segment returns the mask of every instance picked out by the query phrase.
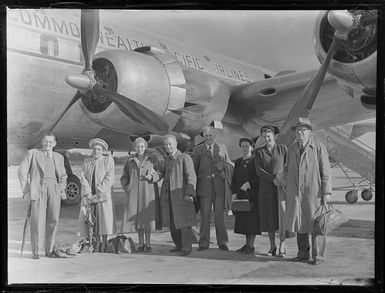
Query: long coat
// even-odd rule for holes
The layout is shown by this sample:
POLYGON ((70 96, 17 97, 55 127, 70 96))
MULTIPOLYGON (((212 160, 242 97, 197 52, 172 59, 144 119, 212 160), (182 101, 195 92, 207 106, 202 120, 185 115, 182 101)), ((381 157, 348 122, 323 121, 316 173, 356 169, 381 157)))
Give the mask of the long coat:
POLYGON ((171 199, 172 212, 174 219, 175 228, 179 229, 195 225, 196 223, 196 216, 194 202, 185 200, 183 196, 187 195, 195 197, 196 176, 195 174, 193 162, 190 156, 187 154, 182 153, 178 150, 173 156, 167 156, 164 167, 160 171, 153 174, 153 181, 158 181, 163 178, 160 198, 161 208, 161 217, 163 225, 170 228, 170 221, 169 198, 171 199))
MULTIPOLYGON (((92 182, 92 175, 95 168, 95 179, 96 191, 99 193, 105 193, 108 201, 101 203, 97 203, 97 208, 99 233, 102 235, 110 235, 116 232, 114 209, 111 194, 111 190, 114 183, 115 177, 114 171, 115 167, 113 158, 110 156, 103 156, 97 160, 93 158, 86 158, 83 165, 80 177, 82 187, 81 191, 82 197, 85 195, 90 194, 92 190, 91 186, 92 182)), ((82 201, 80 214, 79 216, 78 229, 81 236, 88 236, 88 226, 85 222, 85 216, 83 212, 84 208, 84 201, 82 201)))
POLYGON ((283 171, 287 153, 287 147, 284 145, 276 143, 270 153, 266 146, 257 149, 255 156, 255 165, 256 173, 259 178, 259 210, 261 226, 261 230, 264 232, 269 232, 276 231, 279 227, 278 191, 273 181, 277 172, 283 171))
POLYGON ((316 210, 319 206, 319 198, 326 194, 331 194, 332 189, 331 180, 330 164, 325 146, 321 143, 317 143, 311 137, 301 156, 299 145, 296 141, 290 145, 288 149, 288 161, 284 173, 286 185, 286 215, 287 217, 285 230, 293 232, 308 233, 313 233, 313 217, 316 210))
POLYGON ((249 235, 257 235, 261 234, 260 225, 258 205, 258 178, 256 174, 255 169, 254 156, 247 159, 239 158, 235 161, 234 174, 232 180, 232 192, 237 194, 237 199, 248 199, 253 205, 252 211, 248 212, 243 212, 235 213, 234 233, 249 235), (241 186, 248 181, 251 188, 247 192, 241 190, 241 186))
MULTIPOLYGON (((31 200, 35 200, 39 199, 42 191, 42 184, 44 176, 44 168, 45 170, 44 161, 44 153, 40 150, 34 149, 30 149, 27 153, 20 164, 18 171, 18 175, 24 197, 31 200)), ((58 180, 56 186, 58 194, 65 193, 66 184, 67 176, 64 165, 64 159, 62 155, 56 152, 52 152, 55 168, 55 172, 58 180)))
POLYGON ((143 178, 147 173, 154 169, 154 164, 146 155, 141 163, 136 155, 128 158, 125 164, 120 181, 123 189, 127 194, 125 205, 121 232, 134 232, 140 229, 155 230, 155 224, 158 216, 159 218, 159 195, 157 183, 153 183, 148 181, 143 178))
POLYGON ((210 196, 215 192, 216 196, 224 196, 225 192, 225 180, 221 174, 222 167, 217 163, 222 163, 226 162, 231 164, 227 149, 225 145, 221 144, 214 143, 213 154, 211 155, 207 148, 206 144, 203 143, 193 149, 193 157, 194 165, 197 176, 197 196, 202 197, 206 197, 210 196))

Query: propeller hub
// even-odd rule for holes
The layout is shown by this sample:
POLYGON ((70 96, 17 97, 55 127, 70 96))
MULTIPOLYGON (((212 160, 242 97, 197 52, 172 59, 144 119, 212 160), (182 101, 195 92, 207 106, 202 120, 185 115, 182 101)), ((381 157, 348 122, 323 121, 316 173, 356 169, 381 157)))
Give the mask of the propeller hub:
POLYGON ((70 75, 65 78, 66 83, 75 88, 83 92, 85 92, 92 89, 96 82, 94 76, 93 78, 93 74, 86 71, 84 74, 70 75))
POLYGON ((331 26, 335 29, 334 36, 339 39, 346 40, 348 37, 349 32, 355 27, 355 19, 353 15, 349 12, 345 10, 345 11, 336 10, 334 11, 330 11, 328 14, 328 20, 331 26))

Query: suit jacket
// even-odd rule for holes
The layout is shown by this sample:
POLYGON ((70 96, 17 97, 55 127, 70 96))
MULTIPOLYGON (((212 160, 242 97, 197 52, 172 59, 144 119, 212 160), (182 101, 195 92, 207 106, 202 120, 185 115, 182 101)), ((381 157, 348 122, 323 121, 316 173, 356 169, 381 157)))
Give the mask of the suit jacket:
MULTIPOLYGON (((19 167, 18 172, 19 179, 24 197, 33 200, 39 199, 41 194, 44 175, 45 166, 44 159, 44 153, 40 150, 34 149, 30 149, 27 153, 23 159, 19 167)), ((57 179, 57 192, 60 194, 65 192, 67 176, 66 171, 64 165, 64 157, 60 154, 56 152, 52 152, 55 166, 55 171, 57 179)))
POLYGON ((202 144, 194 148, 193 153, 193 158, 194 166, 197 176, 197 195, 205 197, 205 196, 209 196, 215 192, 217 196, 224 196, 225 192, 225 181, 222 175, 221 176, 221 172, 225 167, 225 163, 231 163, 226 146, 222 144, 214 143, 213 155, 211 155, 207 149, 206 144, 202 144))

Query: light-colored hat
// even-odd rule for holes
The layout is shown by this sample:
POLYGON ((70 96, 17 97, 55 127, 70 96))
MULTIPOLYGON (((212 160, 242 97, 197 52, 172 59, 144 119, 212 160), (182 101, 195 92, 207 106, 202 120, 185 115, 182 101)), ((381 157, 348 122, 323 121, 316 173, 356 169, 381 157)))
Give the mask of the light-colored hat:
POLYGON ((104 150, 108 150, 108 144, 102 139, 98 138, 94 138, 89 141, 89 144, 90 148, 93 148, 94 145, 97 144, 101 145, 104 150))
POLYGON ((302 127, 306 127, 311 130, 313 130, 311 123, 310 125, 310 120, 307 118, 303 117, 299 117, 297 123, 290 128, 294 131, 297 129, 295 128, 302 127))

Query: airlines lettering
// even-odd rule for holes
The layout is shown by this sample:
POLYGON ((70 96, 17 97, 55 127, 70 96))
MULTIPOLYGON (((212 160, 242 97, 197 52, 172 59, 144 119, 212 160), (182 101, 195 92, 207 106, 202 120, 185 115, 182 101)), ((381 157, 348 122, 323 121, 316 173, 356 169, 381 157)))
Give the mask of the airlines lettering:
MULTIPOLYGON (((41 11, 40 13, 35 11, 21 10, 19 12, 20 17, 19 19, 23 24, 45 30, 51 31, 76 38, 80 38, 80 30, 78 25, 72 22, 63 20, 59 21, 53 17, 49 17, 41 11)), ((188 67, 204 71, 206 67, 209 71, 213 71, 222 77, 229 78, 243 82, 251 82, 250 76, 247 72, 220 64, 213 63, 209 61, 204 62, 198 57, 175 51, 173 53, 179 62, 188 67), (203 66, 206 62, 207 66, 203 66)), ((111 28, 105 26, 104 30, 100 29, 99 43, 108 47, 129 50, 131 50, 142 47, 147 45, 140 40, 132 39, 115 34, 111 28)))

